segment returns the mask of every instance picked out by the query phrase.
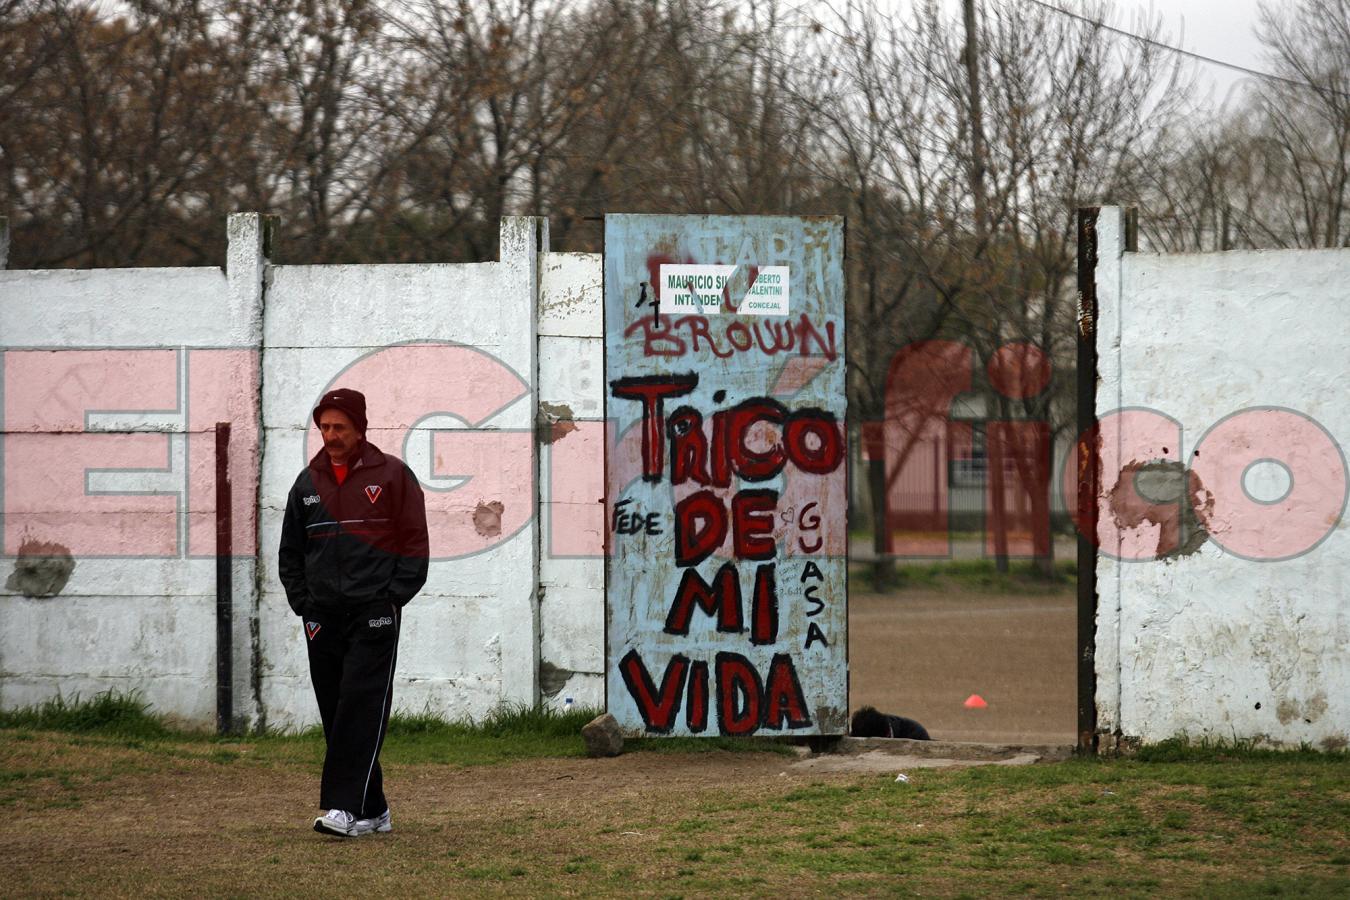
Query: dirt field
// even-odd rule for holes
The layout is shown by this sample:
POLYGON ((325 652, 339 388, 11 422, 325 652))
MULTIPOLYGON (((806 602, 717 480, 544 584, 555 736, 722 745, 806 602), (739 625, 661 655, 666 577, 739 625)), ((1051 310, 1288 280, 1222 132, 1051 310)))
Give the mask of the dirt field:
POLYGON ((0 832, 6 852, 4 896, 242 897, 247 896, 477 897, 952 896, 1174 896, 1255 895, 1345 896, 1350 858, 1344 764, 1331 758, 1173 765, 1094 761, 968 769, 909 768, 907 782, 884 773, 832 772, 777 753, 631 753, 615 759, 544 758, 469 768, 426 762, 389 762, 387 770, 395 833, 348 840, 323 837, 310 830, 318 773, 317 746, 292 742, 131 741, 0 729, 0 832))
POLYGON ((1043 744, 1073 744, 1076 731, 1076 597, 1071 591, 1040 595, 993 595, 955 591, 908 590, 884 595, 856 593, 850 597, 850 697, 852 708, 870 704, 885 712, 906 715, 923 723, 935 739, 1043 744), (966 710, 962 704, 972 694, 979 694, 989 705, 983 710, 966 710))
MULTIPOLYGON (((316 765, 237 758, 222 764, 209 747, 168 757, 112 746, 70 746, 41 740, 0 747, 8 769, 38 774, 5 813, 6 895, 259 896, 274 894, 397 896, 410 889, 418 896, 447 896, 453 882, 501 895, 508 885, 551 883, 591 845, 601 846, 610 866, 648 860, 655 840, 668 830, 652 828, 670 803, 713 792, 718 784, 737 789, 763 786, 782 790, 789 758, 761 753, 689 755, 633 754, 607 760, 545 759, 499 767, 457 769, 443 765, 387 766, 395 834, 348 841, 325 838, 310 831, 317 784, 316 765), (452 882, 420 878, 433 870, 452 882), (51 784, 41 773, 62 772, 51 784)), ((672 876, 680 861, 672 856, 667 865, 672 876)))

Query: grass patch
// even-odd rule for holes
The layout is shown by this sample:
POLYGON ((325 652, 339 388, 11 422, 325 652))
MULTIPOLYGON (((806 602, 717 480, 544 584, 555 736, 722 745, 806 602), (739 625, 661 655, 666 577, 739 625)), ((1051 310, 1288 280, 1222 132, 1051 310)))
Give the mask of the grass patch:
MULTIPOLYGON (((325 738, 319 725, 299 730, 279 730, 242 736, 176 728, 153 712, 138 694, 108 691, 87 699, 58 697, 36 706, 0 713, 0 729, 12 731, 7 739, 20 742, 33 739, 32 731, 70 732, 90 746, 112 745, 183 758, 202 756, 219 765, 230 765, 245 759, 264 762, 315 761, 322 758, 325 738)), ((581 728, 601 711, 584 707, 567 712, 503 704, 478 720, 468 718, 450 721, 430 712, 392 714, 381 760, 398 764, 488 765, 532 758, 584 756, 581 728)), ((624 746, 630 752, 679 753, 724 751, 792 753, 791 747, 771 738, 709 738, 630 739, 624 746)))
POLYGON ((1178 762, 1287 761, 1298 759, 1314 762, 1343 763, 1350 759, 1350 750, 1320 751, 1306 743, 1296 749, 1279 749, 1258 745, 1253 739, 1195 738, 1181 736, 1142 746, 1133 757, 1142 762, 1178 762))
POLYGON ((577 709, 567 712, 503 705, 479 720, 468 719, 449 721, 429 712, 416 714, 400 713, 391 716, 388 734, 381 759, 394 763, 437 763, 463 766, 499 763, 521 759, 545 757, 574 757, 584 755, 584 745, 580 736, 581 728, 599 713, 593 709, 577 709))
MULTIPOLYGON (((480 720, 446 721, 431 713, 393 715, 382 759, 406 763, 433 762, 462 765, 501 763, 519 759, 547 757, 578 757, 584 755, 584 744, 580 736, 581 727, 600 714, 600 710, 583 708, 565 712, 519 706, 503 705, 480 720)), ((771 738, 742 740, 722 737, 707 738, 636 738, 625 741, 625 752, 683 753, 723 751, 792 753, 792 749, 771 738)))
POLYGON ((791 745, 777 738, 687 737, 670 737, 666 738, 630 738, 625 740, 624 746, 625 752, 632 751, 674 754, 695 753, 730 752, 735 753, 760 752, 793 755, 794 751, 791 745))
POLYGON ((774 822, 776 854, 753 854, 749 867, 762 871, 761 864, 791 870, 806 884, 830 884, 843 872, 858 880, 858 893, 884 892, 887 879, 902 873, 913 890, 941 892, 955 875, 972 895, 1089 891, 1144 894, 1169 884, 1169 892, 1201 894, 1224 877, 1243 883, 1259 874, 1261 891, 1306 890, 1320 896, 1350 887, 1341 859, 1350 840, 1350 800, 1345 789, 1350 769, 1346 755, 1297 752, 1197 757, 1183 762, 1149 762, 1136 759, 1072 761, 1049 766, 923 772, 906 785, 872 777, 849 785, 825 782, 784 789, 775 797, 723 808, 722 831, 736 834, 738 824, 774 822), (1208 807, 1207 799, 1230 794, 1242 797, 1240 806, 1208 807))
POLYGON ((136 691, 123 693, 111 689, 84 700, 77 694, 69 699, 59 695, 38 705, 0 712, 0 728, 50 730, 152 739, 166 737, 174 733, 160 717, 150 712, 149 706, 136 691))
POLYGON ((23 817, 24 828, 13 834, 11 894, 121 894, 130 883, 158 895, 235 895, 244 882, 252 893, 294 896, 299 886, 321 883, 334 892, 615 896, 832 895, 1031 895, 1190 896, 1345 895, 1350 881, 1350 757, 1301 751, 1279 753, 1237 743, 1163 742, 1130 759, 1083 759, 1038 766, 913 770, 908 784, 886 775, 802 774, 771 759, 662 753, 615 761, 530 763, 455 772, 444 767, 564 746, 562 757, 580 753, 576 731, 592 712, 555 713, 503 708, 477 722, 448 723, 428 714, 395 716, 386 750, 395 805, 395 834, 352 842, 324 841, 309 832, 303 813, 312 803, 322 737, 317 731, 218 741, 198 737, 145 739, 11 727, 0 731, 0 813, 23 817), (116 854, 107 852, 106 835, 90 828, 83 807, 120 814, 116 854), (208 826, 181 811, 215 804, 230 812, 208 826))
POLYGON ((895 563, 892 578, 879 586, 874 583, 876 569, 871 563, 854 563, 850 569, 851 587, 866 592, 884 592, 910 589, 1022 594, 1056 593, 1067 590, 1076 584, 1077 565, 1074 559, 1062 559, 1055 562, 1052 576, 1048 578, 1038 574, 1031 560, 1010 560, 1008 573, 999 573, 994 559, 974 559, 970 560, 945 560, 923 563, 895 563))
POLYGON ((600 713, 595 709, 575 709, 570 712, 558 712, 548 709, 514 705, 501 705, 480 720, 467 719, 448 721, 433 713, 395 713, 390 717, 389 737, 404 737, 428 734, 457 734, 499 738, 516 738, 525 736, 556 737, 579 735, 582 726, 600 713))

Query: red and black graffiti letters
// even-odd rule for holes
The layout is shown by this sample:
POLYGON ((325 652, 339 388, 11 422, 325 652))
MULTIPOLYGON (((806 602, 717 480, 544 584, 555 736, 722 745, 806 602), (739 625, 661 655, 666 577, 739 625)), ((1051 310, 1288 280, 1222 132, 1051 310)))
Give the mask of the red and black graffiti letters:
POLYGON ((772 559, 776 551, 776 544, 772 536, 774 525, 774 515, 779 495, 777 491, 766 489, 748 489, 737 492, 732 501, 733 544, 735 556, 740 559, 755 561, 772 559))
MULTIPOLYGON (((825 601, 815 594, 821 584, 809 584, 803 590, 803 595, 810 605, 806 613, 807 618, 813 618, 819 615, 825 609, 825 601)), ((812 621, 808 626, 808 630, 803 649, 809 649, 813 643, 819 642, 828 647, 829 643, 823 631, 816 622, 812 621)), ((824 582, 824 575, 820 569, 813 560, 807 560, 800 580, 803 585, 809 581, 824 582)))
POLYGON ((842 436, 833 414, 823 409, 803 408, 789 415, 783 434, 783 442, 786 448, 786 454, 801 471, 812 474, 827 474, 837 468, 844 455, 842 436), (810 438, 815 438, 816 446, 812 448, 810 438))
POLYGON ((674 654, 668 663, 658 691, 638 651, 633 648, 620 661, 620 672, 627 687, 636 702, 647 731, 667 733, 672 729, 679 710, 685 680, 689 666, 689 659, 681 654, 674 654))
POLYGON ((707 661, 692 662, 689 676, 688 699, 686 710, 686 723, 691 733, 700 733, 706 730, 708 717, 709 677, 707 661))
POLYGON ((810 724, 810 718, 806 711, 806 701, 790 655, 782 653, 774 656, 770 665, 765 687, 765 698, 762 727, 777 730, 783 727, 784 723, 791 729, 806 727, 810 724))
POLYGON ((617 379, 611 382, 611 390, 615 397, 640 400, 643 406, 642 452, 644 481, 660 481, 663 466, 664 432, 663 399, 687 394, 697 386, 698 376, 693 373, 683 375, 642 376, 617 379))
POLYGON ((798 539, 798 546, 803 553, 814 553, 820 550, 824 542, 819 533, 821 520, 819 515, 811 512, 818 504, 813 501, 804 505, 798 517, 798 526, 800 533, 798 539), (813 532, 812 541, 808 542, 805 532, 813 532))
POLYGON ((774 563, 757 566, 755 577, 751 616, 751 643, 758 645, 773 644, 777 640, 779 625, 779 610, 774 563))
POLYGON ((712 490, 703 490, 690 495, 678 503, 675 508, 675 545, 676 565, 682 567, 697 565, 713 553, 724 541, 728 526, 725 506, 712 490))
POLYGON ((835 322, 824 322, 823 331, 804 312, 796 321, 759 321, 749 324, 732 318, 714 327, 708 317, 701 315, 672 316, 667 314, 636 319, 625 329, 624 338, 641 333, 644 356, 674 358, 706 351, 719 358, 728 358, 738 353, 756 352, 769 356, 796 351, 802 356, 819 356, 833 362, 838 356, 835 322))
POLYGON ((665 622, 664 631, 669 634, 687 635, 695 606, 717 619, 717 632, 736 633, 743 630, 742 601, 738 575, 734 563, 729 562, 721 566, 709 586, 693 567, 685 570, 665 622))
POLYGON ((697 565, 712 554, 725 541, 729 528, 732 534, 734 551, 736 558, 754 561, 772 559, 776 553, 776 543, 773 538, 773 516, 778 500, 778 491, 766 489, 749 489, 738 492, 732 499, 730 516, 722 500, 711 490, 702 490, 689 495, 677 503, 675 509, 675 553, 677 566, 684 567, 697 565))
POLYGON ((719 711, 719 728, 723 735, 739 735, 751 733, 761 725, 761 708, 763 696, 763 685, 758 672, 750 661, 743 655, 730 652, 719 652, 715 658, 719 711))
POLYGON ((671 483, 677 485, 692 479, 697 484, 727 487, 733 474, 750 483, 775 478, 789 462, 807 474, 828 474, 842 464, 845 454, 843 435, 835 416, 827 410, 809 407, 790 412, 783 404, 769 397, 751 398, 730 409, 714 413, 711 441, 704 436, 702 415, 690 405, 677 408, 668 422, 663 412, 663 399, 690 393, 698 384, 697 373, 617 379, 611 383, 612 394, 618 398, 639 400, 642 404, 642 440, 643 480, 659 482, 664 465, 664 440, 671 441, 671 483), (754 427, 762 422, 775 434, 767 449, 754 449, 747 443, 754 427))
MULTIPOLYGON (((716 633, 744 633, 747 629, 738 562, 756 562, 751 597, 748 643, 759 648, 779 641, 780 607, 776 579, 778 489, 746 487, 725 498, 733 476, 750 483, 772 480, 792 465, 810 476, 834 472, 845 460, 844 434, 833 414, 813 406, 793 411, 771 397, 754 397, 712 414, 710 423, 693 405, 679 406, 666 418, 662 401, 692 392, 698 386, 698 374, 690 374, 619 379, 610 383, 615 397, 640 401, 643 480, 660 483, 665 465, 664 441, 670 440, 669 476, 672 486, 690 483, 701 487, 674 503, 673 537, 675 565, 683 570, 662 628, 668 635, 689 636, 696 609, 712 619, 716 633), (696 568, 727 542, 729 535, 734 561, 723 563, 708 580, 696 568)), ((621 659, 620 672, 649 732, 669 733, 685 699, 685 723, 692 734, 708 729, 709 707, 715 705, 719 732, 728 735, 746 735, 762 728, 776 730, 812 727, 804 693, 790 653, 775 653, 764 676, 747 656, 729 651, 718 652, 709 672, 709 664, 676 653, 669 659, 658 689, 636 648, 621 659)), ((612 532, 660 534, 659 526, 647 515, 629 511, 622 499, 615 504, 612 532)), ((821 549, 816 502, 805 503, 798 521, 801 545, 808 553, 821 549)), ((813 582, 804 588, 807 618, 819 615, 826 607, 813 582)), ((809 621, 804 650, 829 641, 818 623, 809 621)), ((713 340, 701 316, 691 328, 691 341, 713 340)), ((808 561, 801 582, 825 579, 820 567, 808 561)), ((748 331, 731 338, 737 348, 746 346, 748 331)), ((712 399, 720 404, 726 393, 718 391, 712 399)))
POLYGON ((746 442, 753 425, 761 421, 781 426, 787 416, 787 411, 783 404, 770 398, 756 398, 737 405, 728 414, 729 433, 736 439, 726 448, 732 459, 736 472, 743 480, 753 482, 769 480, 779 474, 787 460, 787 455, 781 442, 776 440, 768 450, 760 452, 751 449, 746 442))
MULTIPOLYGON (((681 484, 691 478, 698 484, 708 485, 710 480, 707 468, 708 441, 703 431, 701 414, 692 407, 685 406, 673 411, 666 426, 671 440, 671 484, 681 484)), ((726 466, 722 465, 723 474, 727 475, 726 466)))
MULTIPOLYGON (((812 724, 796 668, 789 653, 774 654, 765 679, 746 656, 732 652, 718 652, 714 660, 715 684, 719 731, 726 735, 746 735, 762 728, 777 730, 807 728, 812 724)), ((621 674, 637 705, 647 731, 657 733, 670 733, 683 701, 687 697, 685 721, 691 732, 698 733, 706 729, 709 709, 709 668, 706 661, 693 661, 681 654, 674 655, 668 660, 659 691, 639 653, 636 649, 629 651, 620 662, 621 674)))
POLYGON ((633 535, 641 533, 654 536, 662 534, 659 518, 659 513, 653 512, 644 513, 627 509, 632 502, 628 497, 618 501, 614 507, 611 520, 611 532, 620 535, 633 535))
MULTIPOLYGON (((665 633, 684 636, 689 634, 694 610, 698 608, 716 620, 716 631, 724 633, 738 633, 744 631, 742 592, 734 563, 728 562, 719 567, 710 586, 693 567, 685 570, 663 627, 665 633)), ((756 567, 752 591, 750 643, 758 645, 772 644, 777 640, 779 611, 774 564, 770 563, 756 567)))

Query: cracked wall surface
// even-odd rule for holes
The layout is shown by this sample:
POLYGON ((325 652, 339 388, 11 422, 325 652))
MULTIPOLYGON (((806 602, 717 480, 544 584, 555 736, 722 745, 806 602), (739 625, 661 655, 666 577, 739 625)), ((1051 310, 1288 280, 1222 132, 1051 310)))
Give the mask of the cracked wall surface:
MULTIPOLYGON (((500 261, 479 264, 339 266, 272 265, 268 217, 246 214, 230 217, 228 268, 0 272, 0 359, 3 363, 4 544, 0 582, 0 705, 6 708, 111 689, 138 690, 155 709, 186 722, 208 726, 215 718, 214 426, 231 422, 230 476, 234 487, 233 646, 234 710, 241 724, 298 727, 317 721, 299 624, 277 580, 275 556, 286 492, 315 448, 309 412, 329 385, 356 386, 368 395, 372 442, 408 461, 426 486, 437 543, 428 584, 406 611, 395 693, 399 708, 478 718, 500 703, 533 703, 539 694, 538 533, 535 441, 539 274, 548 259, 546 222, 528 218, 502 219, 500 261)), ((560 414, 551 431, 572 439, 560 414)))
POLYGON ((604 625, 605 617, 603 547, 604 509, 604 407, 602 255, 556 252, 543 258, 538 326, 539 404, 536 433, 541 462, 540 634, 541 693, 544 704, 560 709, 569 696, 579 706, 604 707, 604 625))
POLYGON ((1096 667, 1099 731, 1152 741, 1178 735, 1249 738, 1280 745, 1344 746, 1350 730, 1350 540, 1345 516, 1331 509, 1346 491, 1335 453, 1309 451, 1350 440, 1350 406, 1344 400, 1350 369, 1350 251, 1248 251, 1190 255, 1124 253, 1119 209, 1102 210, 1098 271, 1100 380, 1097 414, 1103 420, 1124 409, 1127 424, 1103 454, 1124 472, 1103 477, 1096 667), (1293 500, 1254 500, 1243 455, 1290 460, 1295 491, 1307 491, 1302 520, 1293 500), (1303 533, 1322 539, 1308 550, 1297 549, 1303 533))

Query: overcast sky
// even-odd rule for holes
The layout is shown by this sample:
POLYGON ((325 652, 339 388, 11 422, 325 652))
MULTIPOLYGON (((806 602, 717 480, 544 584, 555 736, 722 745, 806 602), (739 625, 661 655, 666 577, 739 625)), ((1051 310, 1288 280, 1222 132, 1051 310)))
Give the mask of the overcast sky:
MULTIPOLYGON (((1262 48, 1253 31, 1257 21, 1258 0, 1157 0, 1151 3, 1146 0, 1116 0, 1119 20, 1127 24, 1135 11, 1153 11, 1161 16, 1173 43, 1193 52, 1258 70, 1268 70, 1269 66, 1262 57, 1262 48)), ((1200 77, 1212 79, 1215 87, 1215 101, 1222 103, 1226 93, 1238 82, 1249 77, 1218 66, 1197 63, 1200 77)), ((1065 9, 1073 9, 1085 5, 1077 0, 1058 0, 1065 9)))
MULTIPOLYGON (((1269 67, 1261 55, 1262 49, 1253 32, 1257 19, 1258 0, 1110 0, 1113 8, 1112 26, 1134 31, 1140 12, 1161 17, 1169 42, 1189 51, 1250 68, 1267 71, 1269 67)), ((1219 66, 1194 61, 1202 88, 1212 86, 1214 104, 1222 104, 1234 87, 1250 77, 1219 66)), ((1051 5, 1082 14, 1091 14, 1097 4, 1088 0, 1043 0, 1051 5)), ((882 7, 905 8, 911 0, 872 0, 882 7)), ((960 10, 961 0, 945 0, 954 12, 960 10)))

